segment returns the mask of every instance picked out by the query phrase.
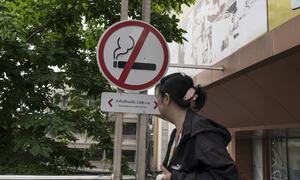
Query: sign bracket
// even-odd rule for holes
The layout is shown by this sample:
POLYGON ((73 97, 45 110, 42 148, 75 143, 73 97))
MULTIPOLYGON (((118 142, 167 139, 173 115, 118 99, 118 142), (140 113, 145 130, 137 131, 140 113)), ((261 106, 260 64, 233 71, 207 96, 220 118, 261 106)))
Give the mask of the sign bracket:
POLYGON ((180 68, 186 68, 197 69, 212 70, 220 71, 224 71, 226 69, 222 66, 213 66, 197 65, 181 64, 170 64, 169 67, 180 68))

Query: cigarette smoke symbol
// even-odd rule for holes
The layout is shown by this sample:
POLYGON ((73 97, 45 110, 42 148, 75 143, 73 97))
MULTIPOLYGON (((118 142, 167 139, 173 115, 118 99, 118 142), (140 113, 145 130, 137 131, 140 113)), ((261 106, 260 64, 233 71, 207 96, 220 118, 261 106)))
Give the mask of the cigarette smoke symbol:
POLYGON ((133 42, 132 43, 131 47, 127 47, 127 45, 126 41, 123 41, 121 45, 120 44, 120 38, 121 40, 120 36, 117 40, 117 44, 118 46, 114 51, 113 58, 117 60, 120 55, 124 55, 128 53, 129 51, 133 49, 135 43, 133 38, 129 35, 129 39, 133 42))
MULTIPOLYGON (((117 40, 117 45, 118 47, 114 50, 113 57, 114 58, 113 65, 114 68, 124 68, 127 62, 128 61, 118 61, 119 56, 127 54, 130 50, 132 50, 135 44, 135 42, 132 36, 129 35, 127 40, 132 40, 131 41, 131 43, 132 43, 130 47, 128 47, 128 41, 126 43, 126 39, 122 39, 122 42, 120 36, 117 40)), ((147 63, 143 63, 135 62, 132 67, 132 69, 142 70, 146 70, 155 71, 156 69, 156 64, 147 63)))

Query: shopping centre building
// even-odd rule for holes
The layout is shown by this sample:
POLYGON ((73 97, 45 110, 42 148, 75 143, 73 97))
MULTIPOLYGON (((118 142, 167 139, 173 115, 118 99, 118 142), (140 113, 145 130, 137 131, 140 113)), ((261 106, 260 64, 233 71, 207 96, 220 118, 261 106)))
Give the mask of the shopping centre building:
MULTIPOLYGON (((206 1, 200 0, 194 7, 186 8, 181 19, 182 27, 188 31, 186 37, 188 41, 182 45, 172 47, 172 52, 176 52, 175 59, 176 63, 183 64, 205 65, 224 68, 224 71, 214 70, 194 70, 194 79, 196 83, 204 86, 208 94, 208 100, 206 105, 200 113, 226 126, 232 134, 232 142, 228 148, 239 170, 239 179, 251 180, 256 179, 293 180, 300 179, 300 8, 300 0, 212 0, 206 1)), ((170 131, 166 125, 161 124, 158 128, 160 135, 170 131)), ((160 160, 164 153, 156 149, 156 159, 160 160)), ((163 139, 156 142, 163 147, 163 139)))

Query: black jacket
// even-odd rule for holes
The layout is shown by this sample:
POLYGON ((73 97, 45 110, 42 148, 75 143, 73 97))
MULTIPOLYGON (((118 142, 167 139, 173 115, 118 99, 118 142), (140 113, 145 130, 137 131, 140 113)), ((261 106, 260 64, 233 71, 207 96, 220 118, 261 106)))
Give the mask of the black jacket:
POLYGON ((172 132, 167 151, 166 157, 163 163, 163 165, 172 173, 171 180, 237 180, 237 171, 233 161, 228 153, 226 148, 231 139, 230 134, 225 127, 201 116, 192 111, 188 111, 183 126, 182 137, 178 145, 175 149, 172 158, 168 164, 170 150, 176 133, 176 129, 172 132))

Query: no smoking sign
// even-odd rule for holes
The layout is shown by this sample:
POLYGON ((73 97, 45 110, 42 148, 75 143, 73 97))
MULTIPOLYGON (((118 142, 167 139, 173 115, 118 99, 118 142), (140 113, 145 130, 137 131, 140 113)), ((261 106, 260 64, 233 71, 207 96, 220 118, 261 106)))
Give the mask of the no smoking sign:
POLYGON ((99 67, 103 75, 112 83, 118 87, 125 90, 142 91, 154 86, 164 75, 169 65, 169 53, 167 44, 164 38, 159 31, 152 26, 142 21, 132 20, 122 21, 113 25, 106 30, 101 37, 98 43, 97 50, 97 58, 99 67))

